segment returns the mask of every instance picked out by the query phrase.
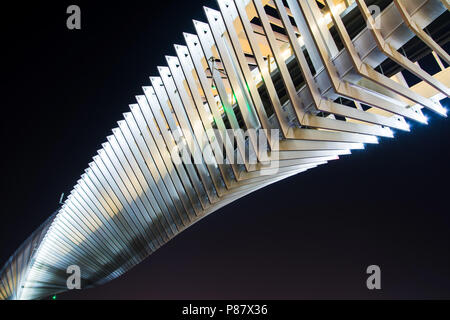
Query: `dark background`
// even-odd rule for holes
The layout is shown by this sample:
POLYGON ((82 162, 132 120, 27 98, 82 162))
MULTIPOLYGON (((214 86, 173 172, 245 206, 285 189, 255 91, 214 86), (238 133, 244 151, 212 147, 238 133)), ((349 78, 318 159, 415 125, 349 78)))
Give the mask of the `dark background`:
MULTIPOLYGON (((404 299, 450 298, 450 267, 449 160, 450 121, 430 115, 430 126, 412 124, 412 133, 396 133, 396 139, 387 140, 322 167, 272 185, 220 210, 186 231, 128 274, 100 288, 61 295, 60 299, 262 299, 359 298, 404 299), (380 265, 382 272, 382 291, 367 291, 365 269, 372 264, 380 265)), ((173 43, 183 43, 182 31, 194 32, 191 19, 203 19, 202 4, 216 8, 215 1, 167 1, 88 1, 22 4, 2 10, 2 73, 2 209, 0 227, 0 265, 4 263, 30 234, 57 208, 61 192, 68 194, 87 165, 136 94, 141 94, 140 86, 149 84, 148 76, 157 74, 156 66, 165 64, 164 54, 174 55, 173 43), (66 27, 66 8, 71 4, 80 5, 82 12, 82 31, 69 31, 66 27)))

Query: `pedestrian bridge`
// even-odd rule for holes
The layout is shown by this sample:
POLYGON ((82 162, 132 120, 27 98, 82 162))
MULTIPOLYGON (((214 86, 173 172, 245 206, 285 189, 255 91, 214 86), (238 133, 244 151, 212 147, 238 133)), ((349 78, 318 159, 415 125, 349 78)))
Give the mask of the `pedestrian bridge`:
POLYGON ((149 80, 87 168, 60 209, 32 234, 7 262, 0 272, 0 299, 44 299, 67 290, 68 266, 80 266, 82 289, 104 284, 126 273, 184 230, 220 208, 261 188, 351 154, 352 150, 393 138, 395 131, 410 131, 409 122, 427 124, 427 111, 445 117, 447 112, 440 101, 449 97, 450 58, 444 46, 449 40, 449 5, 447 0, 218 0, 216 9, 204 8, 205 21, 194 21, 193 33, 184 33, 185 43, 175 45, 163 66, 149 80), (432 54, 439 71, 431 75, 420 59, 432 54))

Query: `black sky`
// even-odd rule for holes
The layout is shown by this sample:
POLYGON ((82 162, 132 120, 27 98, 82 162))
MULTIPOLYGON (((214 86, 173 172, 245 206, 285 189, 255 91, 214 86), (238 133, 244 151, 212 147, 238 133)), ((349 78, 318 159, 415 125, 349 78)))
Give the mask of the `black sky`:
MULTIPOLYGON (((450 215, 449 208, 450 154, 449 149, 450 121, 430 115, 430 126, 412 124, 412 134, 397 133, 394 140, 383 139, 381 143, 325 166, 286 180, 257 192, 217 212, 186 231, 124 277, 97 289, 65 294, 61 298, 86 299, 200 299, 393 298, 450 298, 450 215), (365 269, 372 264, 381 265, 383 291, 370 293, 365 286, 365 269)), ((82 31, 69 31, 66 27, 66 8, 73 2, 18 4, 2 12, 2 137, 2 209, 0 229, 0 262, 1 266, 29 235, 57 208, 61 192, 69 193, 90 160, 137 94, 141 94, 140 86, 149 84, 148 77, 157 74, 156 66, 164 64, 164 54, 174 55, 173 42, 183 43, 182 31, 193 32, 192 18, 203 20, 202 5, 216 6, 214 1, 180 1, 167 0, 138 2, 77 1, 82 11, 82 31)))

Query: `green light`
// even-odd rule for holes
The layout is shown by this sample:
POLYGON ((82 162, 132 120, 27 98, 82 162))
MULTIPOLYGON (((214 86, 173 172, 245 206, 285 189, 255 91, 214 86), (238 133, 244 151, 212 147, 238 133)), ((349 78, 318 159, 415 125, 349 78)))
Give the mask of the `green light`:
POLYGON ((55 299, 57 298, 55 294, 53 297, 52 295, 52 300, 57 300, 55 299))

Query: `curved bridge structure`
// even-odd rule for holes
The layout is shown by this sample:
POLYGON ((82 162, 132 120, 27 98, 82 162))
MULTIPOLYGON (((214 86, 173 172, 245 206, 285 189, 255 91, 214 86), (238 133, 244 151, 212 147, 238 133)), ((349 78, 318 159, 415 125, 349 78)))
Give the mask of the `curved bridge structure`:
POLYGON ((443 0, 217 0, 219 10, 205 8, 205 22, 194 21, 195 33, 184 33, 185 43, 175 45, 174 55, 166 57, 167 65, 158 68, 159 74, 153 76, 98 152, 62 207, 43 224, 11 257, 0 272, 0 299, 43 299, 67 290, 68 266, 80 266, 83 288, 101 285, 123 275, 181 232, 214 211, 258 189, 336 159, 368 144, 378 143, 378 138, 392 138, 395 130, 409 131, 408 122, 428 123, 424 110, 447 116, 440 100, 449 97, 450 58, 444 46, 449 40, 449 2, 443 0), (420 60, 432 53, 440 72, 431 74, 422 68, 420 60), (409 82, 411 73, 421 81, 409 82))

